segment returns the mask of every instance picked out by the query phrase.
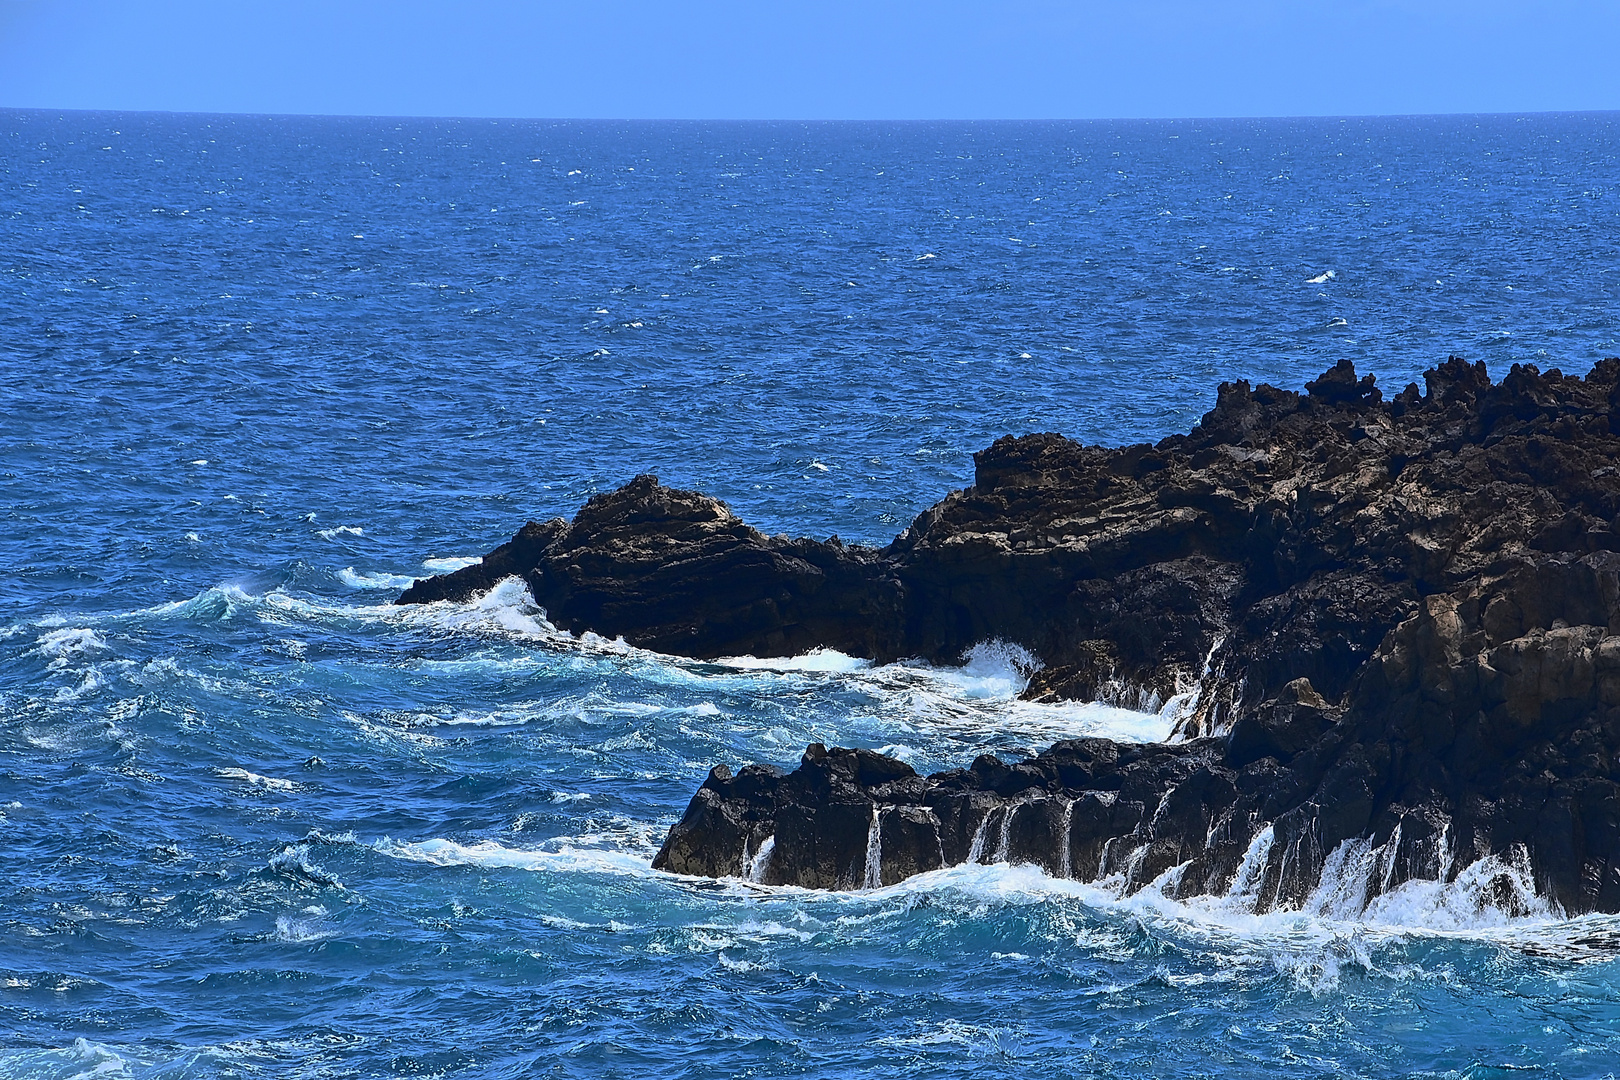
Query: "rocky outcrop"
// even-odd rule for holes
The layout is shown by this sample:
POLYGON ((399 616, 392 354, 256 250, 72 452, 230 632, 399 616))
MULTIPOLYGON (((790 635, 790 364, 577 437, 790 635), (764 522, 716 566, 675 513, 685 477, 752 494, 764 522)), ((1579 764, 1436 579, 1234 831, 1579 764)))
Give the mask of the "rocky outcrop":
POLYGON ((525 525, 513 539, 472 565, 448 574, 418 581, 399 598, 404 604, 468 598, 511 576, 522 577, 554 626, 572 632, 591 631, 658 651, 706 659, 734 655, 791 656, 828 643, 863 656, 896 657, 905 650, 898 637, 900 588, 886 559, 870 548, 844 545, 834 537, 825 542, 764 536, 738 519, 721 501, 696 493, 665 488, 652 476, 639 476, 620 489, 589 499, 571 523, 560 519, 525 525))
POLYGON ((1391 399, 1344 362, 1298 392, 1229 382, 1195 430, 1151 444, 1105 450, 1047 434, 1003 439, 976 456, 975 484, 927 510, 885 550, 760 536, 714 501, 644 479, 587 503, 573 523, 532 524, 478 567, 416 584, 403 600, 464 596, 518 573, 556 623, 686 655, 779 654, 822 645, 881 660, 912 656, 948 662, 987 637, 1018 642, 1043 660, 1030 697, 1151 699, 1199 686, 1177 742, 1141 747, 1080 739, 1011 765, 983 757, 969 769, 924 778, 868 752, 811 748, 796 771, 716 769, 671 834, 655 865, 687 874, 738 874, 817 887, 857 887, 964 860, 1003 855, 1082 879, 1115 878, 1131 889, 1155 881, 1172 895, 1235 891, 1261 908, 1298 902, 1334 881, 1356 880, 1361 903, 1412 878, 1444 878, 1501 865, 1489 888, 1500 902, 1521 903, 1524 880, 1569 911, 1620 910, 1620 390, 1620 359, 1601 362, 1585 379, 1516 366, 1500 384, 1455 357, 1391 399))

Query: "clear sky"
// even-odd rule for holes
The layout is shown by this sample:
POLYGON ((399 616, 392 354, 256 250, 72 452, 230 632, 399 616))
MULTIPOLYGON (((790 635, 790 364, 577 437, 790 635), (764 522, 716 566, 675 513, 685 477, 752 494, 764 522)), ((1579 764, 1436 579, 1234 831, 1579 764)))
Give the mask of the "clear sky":
POLYGON ((951 0, 574 0, 564 3, 507 0, 0 0, 0 107, 447 116, 659 118, 1069 118, 1385 114, 1620 109, 1620 0, 1200 0, 1000 0, 994 3, 951 0))

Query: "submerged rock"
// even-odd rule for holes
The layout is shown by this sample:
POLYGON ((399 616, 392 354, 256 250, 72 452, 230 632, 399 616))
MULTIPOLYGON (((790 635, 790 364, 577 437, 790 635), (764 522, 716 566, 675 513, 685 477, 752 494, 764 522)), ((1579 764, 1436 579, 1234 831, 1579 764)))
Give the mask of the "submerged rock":
POLYGON ((1600 362, 1585 379, 1516 365, 1500 384, 1455 357, 1391 399, 1344 361, 1299 392, 1222 383, 1215 408, 1189 434, 1120 449, 1091 448, 1051 434, 1002 439, 976 456, 975 485, 945 497, 884 549, 759 535, 716 501, 643 478, 586 504, 573 521, 530 525, 475 567, 416 583, 401 602, 464 597, 520 575, 556 624, 687 656, 782 655, 824 645, 880 661, 915 656, 948 663, 985 638, 1021 644, 1044 662, 1027 695, 1134 703, 1188 693, 1179 742, 1144 747, 1078 739, 1014 765, 983 757, 970 768, 924 778, 870 752, 811 747, 797 770, 714 771, 654 863, 677 872, 834 888, 860 887, 963 861, 1028 860, 1064 876, 1158 886, 1174 896, 1235 891, 1260 909, 1298 903, 1332 882, 1352 908, 1415 878, 1451 880, 1479 864, 1521 868, 1489 888, 1504 898, 1531 888, 1570 911, 1620 909, 1620 359, 1600 362))

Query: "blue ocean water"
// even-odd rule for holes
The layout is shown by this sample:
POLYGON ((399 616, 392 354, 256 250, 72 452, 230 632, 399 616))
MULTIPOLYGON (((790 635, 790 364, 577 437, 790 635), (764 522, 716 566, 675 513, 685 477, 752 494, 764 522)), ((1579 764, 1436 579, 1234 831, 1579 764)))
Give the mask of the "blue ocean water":
POLYGON ((1340 120, 986 124, 577 123, 0 113, 0 851, 0 1076, 911 1077, 1591 1077, 1620 1075, 1620 918, 1506 917, 1457 887, 1414 888, 1367 912, 1325 893, 1300 911, 1252 915, 1238 897, 1191 904, 1050 879, 1031 867, 964 866, 872 892, 831 895, 654 874, 649 858, 711 764, 792 763, 809 740, 885 748, 927 771, 1088 732, 1163 739, 1162 718, 1092 705, 1024 705, 1017 658, 990 643, 953 668, 873 667, 833 654, 696 663, 557 632, 512 584, 470 604, 390 607, 397 590, 644 471, 719 495, 764 530, 884 542, 945 491, 972 482, 971 454, 1002 434, 1054 430, 1097 443, 1155 439, 1193 424, 1227 377, 1296 385, 1346 356, 1394 391, 1448 355, 1580 372, 1620 346, 1620 124, 1614 114, 1340 120))

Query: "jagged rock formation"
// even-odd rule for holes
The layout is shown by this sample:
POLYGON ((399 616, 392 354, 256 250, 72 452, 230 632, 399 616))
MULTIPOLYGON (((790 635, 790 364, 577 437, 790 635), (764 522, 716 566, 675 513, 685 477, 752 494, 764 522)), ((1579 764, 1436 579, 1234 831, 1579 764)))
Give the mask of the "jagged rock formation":
POLYGON ((1320 885, 1325 864, 1360 860, 1363 901, 1413 878, 1453 877, 1490 857, 1527 863, 1539 891, 1571 911, 1620 908, 1620 395, 1620 360, 1603 361, 1584 379, 1517 366, 1500 384, 1455 357, 1391 400, 1344 362, 1299 392, 1223 383, 1216 406, 1191 433, 1118 450, 1083 446, 1053 434, 1002 439, 976 457, 975 485, 936 504, 884 550, 761 536, 705 497, 661 488, 649 477, 587 503, 573 523, 532 524, 480 566, 416 584, 402 601, 464 596, 517 573, 556 623, 690 655, 781 654, 822 644, 881 660, 912 656, 948 661, 986 637, 1017 641, 1045 661, 1029 695, 1092 698, 1128 688, 1162 697, 1204 678, 1179 742, 1146 748, 1079 739, 1012 766, 983 757, 969 769, 924 778, 869 752, 811 749, 797 771, 716 769, 671 834, 655 864, 681 873, 741 874, 817 887, 859 887, 991 852, 1081 878, 1120 876, 1129 889, 1154 880, 1174 895, 1238 890, 1262 908, 1296 902, 1320 885))
POLYGON ((708 659, 729 655, 790 656, 830 643, 860 656, 895 658, 904 652, 896 633, 900 589, 881 553, 861 546, 764 536, 741 521, 720 501, 698 493, 665 488, 652 476, 639 476, 618 490, 589 499, 572 521, 531 522, 480 562, 445 575, 419 580, 398 599, 403 604, 468 598, 511 576, 522 577, 554 626, 572 632, 591 631, 662 652, 708 659))

